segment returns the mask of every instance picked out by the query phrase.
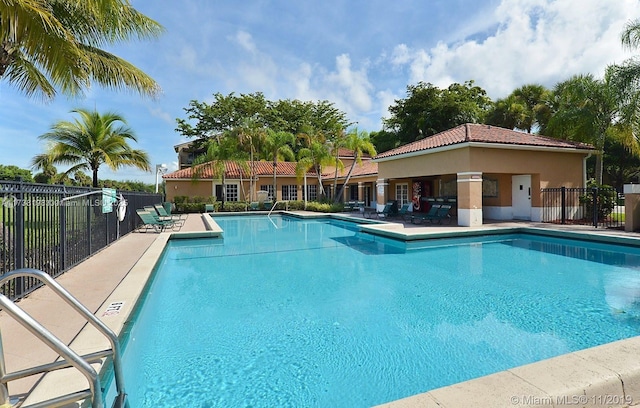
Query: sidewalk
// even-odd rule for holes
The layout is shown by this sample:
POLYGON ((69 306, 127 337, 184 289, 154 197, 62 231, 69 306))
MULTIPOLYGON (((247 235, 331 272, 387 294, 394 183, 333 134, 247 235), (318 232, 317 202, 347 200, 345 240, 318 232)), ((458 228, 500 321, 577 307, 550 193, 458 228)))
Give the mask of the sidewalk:
MULTIPOLYGON (((56 280, 92 312, 96 313, 108 297, 120 283, 160 234, 152 232, 143 233, 133 232, 120 239, 58 277, 56 280)), ((46 286, 35 291, 26 298, 16 304, 66 344, 70 344, 87 322, 82 317, 46 286)), ((0 325, 7 373, 55 361, 59 356, 12 318, 0 310, 0 325)), ((13 403, 16 398, 23 400, 42 376, 34 376, 9 383, 9 390, 13 403)), ((200 214, 189 214, 180 232, 206 231, 200 214)))

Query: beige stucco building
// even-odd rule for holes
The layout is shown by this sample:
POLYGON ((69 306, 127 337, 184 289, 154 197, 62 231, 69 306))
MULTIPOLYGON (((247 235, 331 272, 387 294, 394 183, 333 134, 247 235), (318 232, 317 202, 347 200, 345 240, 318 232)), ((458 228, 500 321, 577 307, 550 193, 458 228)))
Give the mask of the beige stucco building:
POLYGON ((375 156, 374 162, 378 163, 378 178, 376 184, 377 202, 379 207, 389 200, 397 200, 400 204, 413 200, 416 211, 427 211, 431 202, 447 202, 453 204, 452 215, 457 216, 458 224, 464 226, 482 225, 482 218, 500 220, 520 219, 542 221, 541 189, 551 187, 584 187, 586 183, 586 159, 595 152, 591 145, 555 139, 481 124, 465 124, 375 156))
POLYGON ((306 184, 307 195, 306 200, 315 200, 318 196, 319 181, 314 171, 309 171, 306 176, 299 179, 296 175, 296 162, 278 162, 275 167, 276 173, 276 189, 274 193, 273 180, 274 167, 272 162, 249 162, 245 168, 235 162, 229 161, 224 163, 225 167, 225 175, 224 184, 221 177, 215 173, 211 165, 205 164, 194 167, 187 167, 172 173, 163 176, 166 186, 166 201, 174 201, 176 196, 197 196, 206 197, 215 196, 217 201, 222 201, 224 187, 225 201, 258 201, 258 191, 266 191, 268 201, 293 200, 305 200, 304 189, 306 184), (252 183, 250 174, 254 174, 252 183))

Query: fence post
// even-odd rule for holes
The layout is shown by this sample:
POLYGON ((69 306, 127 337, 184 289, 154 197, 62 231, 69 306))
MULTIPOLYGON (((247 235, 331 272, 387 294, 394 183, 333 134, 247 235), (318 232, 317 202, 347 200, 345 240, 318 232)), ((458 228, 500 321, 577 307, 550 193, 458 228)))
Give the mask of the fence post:
POLYGON ((598 225, 598 188, 593 186, 592 190, 592 194, 593 204, 592 208, 593 214, 593 225, 596 229, 598 225))
POLYGON ((562 185, 561 190, 561 224, 565 224, 566 220, 566 187, 562 185))
POLYGON ((87 256, 91 254, 92 254, 92 238, 91 229, 92 231, 91 224, 91 216, 94 209, 92 206, 91 200, 90 199, 88 203, 86 206, 86 212, 87 222, 86 231, 87 235, 88 249, 87 256))
MULTIPOLYGON (((59 207, 60 229, 60 234, 59 238, 60 242, 60 247, 61 267, 61 271, 65 271, 67 268, 67 245, 66 232, 67 228, 66 221, 66 202, 61 199, 59 207)), ((65 198, 64 193, 61 198, 65 198)))
MULTIPOLYGON (((18 189, 16 196, 14 211, 15 223, 14 222, 15 234, 15 252, 14 265, 15 269, 20 269, 25 267, 25 230, 24 207, 24 186, 22 178, 20 176, 18 189)), ((15 297, 21 297, 24 291, 24 277, 17 277, 15 283, 15 297)))

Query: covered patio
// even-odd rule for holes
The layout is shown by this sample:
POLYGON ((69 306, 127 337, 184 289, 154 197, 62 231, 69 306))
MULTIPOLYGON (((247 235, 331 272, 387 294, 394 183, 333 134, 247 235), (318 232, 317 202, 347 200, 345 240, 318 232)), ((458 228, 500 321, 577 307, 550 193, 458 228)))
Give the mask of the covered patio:
POLYGON ((389 201, 398 201, 398 206, 411 201, 413 211, 427 212, 433 203, 446 203, 452 206, 451 213, 460 226, 482 226, 483 219, 502 220, 523 220, 542 221, 541 189, 553 187, 584 187, 586 183, 586 159, 595 153, 595 149, 587 144, 561 140, 480 124, 465 124, 457 127, 377 155, 374 160, 378 165, 378 178, 376 183, 377 203, 379 208, 389 201))

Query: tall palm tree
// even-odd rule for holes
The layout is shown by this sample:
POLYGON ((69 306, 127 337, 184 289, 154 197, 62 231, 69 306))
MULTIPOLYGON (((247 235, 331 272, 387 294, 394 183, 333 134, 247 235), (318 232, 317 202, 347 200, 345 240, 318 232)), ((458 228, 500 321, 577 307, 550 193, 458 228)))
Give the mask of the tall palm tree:
POLYGON ((302 133, 298 134, 298 138, 302 140, 305 147, 301 148, 298 152, 299 156, 307 158, 313 162, 312 168, 315 170, 319 185, 319 193, 320 197, 325 197, 325 193, 322 181, 322 167, 334 165, 334 158, 331 153, 328 145, 326 139, 325 133, 314 128, 307 127, 302 133))
POLYGON ((212 174, 212 195, 215 196, 215 180, 221 180, 222 190, 222 202, 224 208, 224 202, 227 201, 226 192, 227 163, 237 163, 242 171, 249 171, 245 158, 238 150, 237 139, 222 135, 218 135, 204 140, 202 146, 204 149, 204 153, 199 155, 195 158, 192 166, 193 170, 192 175, 193 180, 197 180, 202 177, 205 169, 209 168, 212 174))
POLYGON ((487 119, 488 124, 500 126, 513 129, 520 129, 531 133, 536 127, 539 132, 544 134, 548 122, 551 115, 550 102, 551 104, 551 92, 542 85, 534 84, 527 84, 515 90, 504 99, 498 99, 489 113, 487 119))
POLYGON ((600 153, 596 157, 596 182, 602 185, 603 169, 603 160, 605 141, 610 138, 617 140, 633 151, 638 151, 638 142, 637 134, 633 130, 638 128, 639 118, 637 90, 634 97, 627 97, 628 90, 619 88, 611 79, 615 74, 615 67, 609 67, 603 79, 597 79, 590 75, 577 75, 556 85, 554 92, 554 105, 555 112, 549 121, 548 135, 578 141, 592 143, 600 153))
POLYGON ((163 31, 162 26, 134 9, 128 0, 7 0, 0 3, 0 79, 5 79, 29 96, 38 95, 51 100, 56 94, 57 87, 66 95, 78 95, 90 86, 91 81, 113 89, 129 88, 146 95, 156 95, 159 91, 159 86, 153 79, 128 62, 102 49, 132 39, 154 38, 163 31))
POLYGON ((114 170, 124 166, 133 166, 145 171, 152 171, 146 151, 132 149, 127 142, 137 140, 132 130, 126 126, 126 122, 120 115, 110 112, 104 114, 83 109, 76 109, 71 112, 80 114, 80 119, 73 122, 65 121, 58 122, 53 125, 50 132, 43 134, 38 138, 51 143, 46 153, 35 156, 32 162, 33 167, 39 169, 45 169, 48 164, 72 166, 64 174, 69 175, 77 171, 88 170, 92 172, 92 181, 93 187, 98 187, 98 170, 103 163, 114 170))
MULTIPOLYGON (((298 159, 296 163, 296 175, 299 182, 301 178, 304 179, 303 190, 304 209, 306 210, 307 203, 308 199, 307 178, 307 174, 310 169, 314 168, 314 161, 311 155, 311 151, 307 149, 301 149, 298 154, 298 159)), ((320 188, 322 188, 322 184, 320 184, 320 188)))
MULTIPOLYGON (((264 141, 263 150, 269 155, 273 165, 273 191, 275 196, 277 189, 277 174, 276 170, 278 160, 295 160, 295 155, 291 147, 295 140, 294 135, 288 132, 280 131, 274 131, 271 129, 267 129, 266 137, 264 141)), ((274 201, 277 197, 273 197, 274 201)))
POLYGON ((348 149, 353 151, 354 157, 354 161, 352 162, 344 182, 334 200, 336 203, 341 200, 344 193, 345 188, 349 181, 356 164, 362 165, 362 157, 364 153, 374 156, 377 154, 374 146, 366 132, 358 132, 357 128, 347 134, 345 146, 348 149))
POLYGON ((250 200, 254 200, 255 190, 255 160, 258 152, 266 136, 266 129, 258 121, 252 118, 249 118, 242 121, 240 125, 233 128, 226 133, 227 137, 232 137, 236 139, 239 147, 248 151, 250 164, 250 200))

